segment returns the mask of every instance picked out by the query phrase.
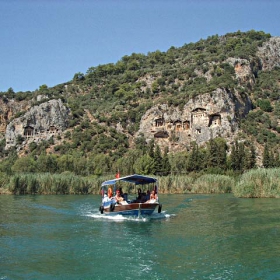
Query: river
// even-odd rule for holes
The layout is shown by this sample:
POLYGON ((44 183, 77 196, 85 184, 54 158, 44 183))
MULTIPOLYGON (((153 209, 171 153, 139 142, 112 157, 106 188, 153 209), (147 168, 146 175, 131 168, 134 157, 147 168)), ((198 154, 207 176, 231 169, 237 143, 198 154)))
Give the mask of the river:
POLYGON ((160 195, 160 201, 163 205, 162 214, 155 213, 149 218, 123 218, 119 217, 109 218, 98 213, 100 197, 96 195, 72 195, 18 196, 4 195, 0 196, 0 279, 134 279, 280 279, 280 199, 238 199, 227 193, 226 195, 160 195))

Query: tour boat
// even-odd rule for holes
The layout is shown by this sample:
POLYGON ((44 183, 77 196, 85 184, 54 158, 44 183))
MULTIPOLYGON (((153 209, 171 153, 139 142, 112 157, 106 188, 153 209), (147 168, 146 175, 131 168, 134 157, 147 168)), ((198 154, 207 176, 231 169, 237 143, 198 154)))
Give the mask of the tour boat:
POLYGON ((113 215, 138 216, 147 216, 152 214, 155 210, 157 208, 158 213, 161 213, 162 206, 159 202, 158 195, 158 183, 156 178, 136 174, 123 177, 118 176, 114 179, 103 182, 101 186, 102 203, 99 208, 100 214, 113 215), (138 197, 132 198, 134 199, 129 199, 127 193, 122 193, 123 186, 130 190, 133 188, 138 191, 137 192, 138 197), (122 198, 118 199, 120 195, 122 198), (150 196, 149 194, 153 194, 150 196))

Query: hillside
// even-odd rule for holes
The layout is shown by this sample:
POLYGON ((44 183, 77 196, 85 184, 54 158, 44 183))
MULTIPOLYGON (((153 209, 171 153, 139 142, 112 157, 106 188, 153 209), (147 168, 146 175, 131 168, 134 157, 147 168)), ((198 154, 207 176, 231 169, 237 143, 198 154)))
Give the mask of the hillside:
POLYGON ((276 167, 280 166, 280 38, 253 31, 229 33, 223 36, 214 35, 194 43, 186 44, 179 48, 172 47, 166 52, 154 51, 146 55, 134 53, 123 57, 116 63, 90 67, 86 73, 76 73, 71 81, 50 88, 45 84, 33 92, 14 92, 11 88, 0 95, 1 171, 9 174, 20 171, 29 172, 62 172, 69 171, 81 175, 100 175, 120 170, 122 174, 138 172, 149 174, 181 173, 203 171, 220 173, 233 171, 242 172, 257 166, 276 167))

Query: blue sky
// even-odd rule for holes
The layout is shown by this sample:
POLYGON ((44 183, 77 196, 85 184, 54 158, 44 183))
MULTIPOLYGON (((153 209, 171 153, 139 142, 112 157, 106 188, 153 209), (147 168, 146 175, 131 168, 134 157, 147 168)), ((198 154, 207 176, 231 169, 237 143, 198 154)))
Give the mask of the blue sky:
POLYGON ((146 54, 157 50, 166 51, 172 46, 179 47, 216 34, 223 35, 230 32, 254 30, 269 33, 273 36, 280 36, 280 0, 244 0, 240 1, 218 0, 94 0, 0 0, 0 91, 5 91, 11 87, 16 91, 32 91, 44 84, 50 87, 71 80, 76 72, 86 73, 89 67, 118 62, 123 56, 135 53, 141 53, 146 54))

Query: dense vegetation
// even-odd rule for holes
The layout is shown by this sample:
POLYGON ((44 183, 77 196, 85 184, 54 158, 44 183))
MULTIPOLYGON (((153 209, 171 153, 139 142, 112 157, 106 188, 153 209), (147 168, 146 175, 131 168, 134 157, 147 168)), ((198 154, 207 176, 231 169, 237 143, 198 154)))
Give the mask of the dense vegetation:
MULTIPOLYGON (((231 176, 212 174, 206 174, 201 176, 181 175, 177 175, 159 176, 160 193, 233 193, 236 197, 257 198, 261 197, 274 198, 280 198, 280 184, 279 169, 269 169, 251 170, 235 178, 231 176)), ((43 173, 18 173, 9 177, 5 176, 1 177, 0 186, 0 193, 25 194, 96 194, 100 192, 100 186, 102 182, 112 178, 107 176, 95 177, 88 177, 74 176, 70 173, 57 174, 43 173)), ((122 185, 124 191, 132 195, 135 193, 135 189, 131 188, 130 184, 122 185)))
MULTIPOLYGON (((45 84, 33 92, 14 92, 12 88, 0 93, 0 97, 4 101, 12 98, 18 101, 30 101, 34 105, 44 101, 34 101, 39 95, 54 99, 60 98, 71 110, 72 114, 68 129, 62 136, 39 143, 32 142, 20 158, 15 149, 4 150, 5 140, 0 141, 0 172, 10 176, 21 172, 28 173, 39 173, 62 174, 66 172, 80 176, 97 176, 113 174, 119 169, 122 175, 133 173, 152 174, 165 176, 170 175, 198 174, 206 176, 210 174, 229 175, 238 175, 256 167, 256 144, 264 149, 262 163, 265 168, 280 167, 279 147, 280 137, 280 127, 278 121, 280 117, 280 67, 267 72, 261 71, 256 53, 258 47, 271 37, 268 33, 252 31, 230 33, 223 36, 214 35, 194 43, 186 44, 179 48, 172 47, 166 52, 154 51, 146 55, 134 53, 123 57, 116 63, 90 67, 86 73, 76 73, 72 81, 50 88, 45 84), (194 142, 183 151, 170 154, 168 150, 163 151, 153 142, 147 143, 143 137, 138 137, 132 142, 130 137, 138 130, 141 115, 154 104, 163 103, 180 107, 189 99, 201 94, 220 88, 224 88, 250 96, 255 108, 240 123, 241 133, 233 145, 228 146, 223 138, 213 139, 203 147, 199 147, 194 142), (255 84, 239 82, 235 77, 234 68, 226 61, 230 57, 248 59, 254 72, 255 84), (123 127, 125 134, 116 129, 118 122, 123 127), (211 76, 209 80, 204 77, 211 76)), ((24 113, 19 111, 16 117, 24 113)))

